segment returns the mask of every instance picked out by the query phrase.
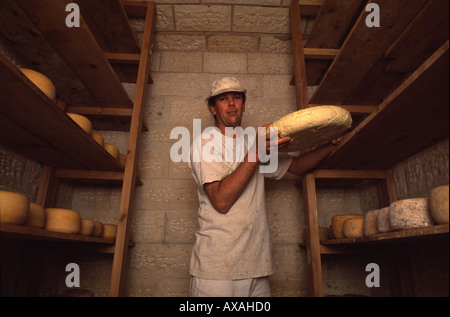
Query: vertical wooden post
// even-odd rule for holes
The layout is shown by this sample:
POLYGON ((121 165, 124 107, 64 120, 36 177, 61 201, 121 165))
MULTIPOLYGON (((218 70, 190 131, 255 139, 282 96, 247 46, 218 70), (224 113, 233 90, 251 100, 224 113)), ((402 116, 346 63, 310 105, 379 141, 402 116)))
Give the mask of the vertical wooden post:
POLYGON ((127 261, 129 238, 129 226, 131 222, 131 217, 136 180, 137 151, 138 150, 143 121, 143 113, 147 91, 150 66, 150 52, 154 27, 155 13, 155 4, 148 1, 143 43, 141 51, 139 69, 137 79, 130 131, 128 148, 128 152, 126 160, 119 216, 114 256, 109 294, 109 296, 121 296, 123 289, 123 284, 125 269, 127 261))
POLYGON ((386 169, 386 182, 388 193, 390 203, 394 202, 398 200, 395 183, 394 174, 392 169, 388 169, 387 171, 386 169))
POLYGON ((301 14, 300 9, 299 0, 292 0, 290 11, 291 31, 293 43, 294 59, 294 72, 295 74, 294 83, 296 90, 297 109, 303 109, 307 107, 308 103, 307 85, 306 68, 305 64, 303 42, 301 22, 301 14))
POLYGON ((304 176, 302 180, 302 186, 304 205, 305 228, 306 232, 306 247, 307 257, 308 279, 310 293, 316 297, 323 297, 322 273, 320 248, 319 231, 317 212, 317 208, 316 187, 314 174, 311 173, 304 176))
POLYGON ((57 185, 57 181, 54 177, 55 171, 52 167, 44 166, 42 172, 42 174, 38 192, 36 202, 38 204, 48 208, 52 206, 55 200, 56 194, 57 185))

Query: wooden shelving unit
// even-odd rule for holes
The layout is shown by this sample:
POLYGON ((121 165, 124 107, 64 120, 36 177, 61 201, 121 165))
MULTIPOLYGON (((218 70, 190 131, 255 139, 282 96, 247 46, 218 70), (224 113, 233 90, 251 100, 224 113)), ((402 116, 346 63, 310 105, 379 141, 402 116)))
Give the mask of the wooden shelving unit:
MULTIPOLYGON (((141 184, 137 177, 137 154, 141 132, 147 128, 143 124, 143 112, 148 84, 152 82, 150 74, 150 59, 155 17, 155 4, 151 2, 129 1, 76 1, 80 7, 81 19, 80 27, 68 28, 65 23, 67 0, 45 0, 41 1, 7 0, 0 3, 2 27, 2 36, 6 38, 9 45, 8 49, 23 63, 22 67, 31 68, 44 74, 52 80, 57 89, 58 103, 53 102, 31 82, 6 58, 0 54, 0 143, 38 161, 44 165, 37 203, 50 208, 54 201, 58 180, 67 179, 104 184, 120 184, 122 188, 116 240, 57 233, 23 226, 1 225, 0 230, 2 237, 42 241, 54 241, 111 246, 114 254, 109 292, 109 296, 118 296, 122 293, 129 241, 129 226, 131 219, 135 186, 141 184), (125 167, 113 158, 75 123, 65 113, 73 112, 88 116, 96 130, 130 131, 125 167), (130 18, 145 19, 145 27, 142 45, 138 45, 129 23, 130 18), (135 98, 131 101, 121 82, 136 83, 135 98)), ((18 284, 18 295, 26 293, 27 282, 22 279, 18 284)))
POLYGON ((351 186, 367 179, 379 179, 385 182, 389 203, 398 200, 391 168, 396 164, 416 154, 449 137, 449 66, 448 1, 415 0, 410 2, 382 0, 376 2, 380 8, 382 28, 368 28, 365 22, 368 14, 365 10, 366 1, 358 0, 346 1, 344 5, 334 0, 323 0, 315 14, 304 10, 305 6, 317 8, 315 4, 303 4, 298 0, 293 0, 290 10, 294 52, 295 74, 292 83, 296 88, 299 109, 321 105, 338 105, 350 111, 353 117, 354 126, 348 137, 313 171, 303 177, 302 184, 304 204, 306 240, 302 246, 306 247, 310 293, 315 296, 323 296, 321 255, 339 253, 346 247, 380 243, 386 243, 440 236, 448 239, 448 225, 383 234, 362 238, 319 241, 319 230, 317 216, 316 186, 351 186), (314 27, 305 47, 302 40, 301 18, 303 14, 316 16, 314 27), (317 89, 311 100, 307 99, 306 89, 307 85, 318 85, 317 89))

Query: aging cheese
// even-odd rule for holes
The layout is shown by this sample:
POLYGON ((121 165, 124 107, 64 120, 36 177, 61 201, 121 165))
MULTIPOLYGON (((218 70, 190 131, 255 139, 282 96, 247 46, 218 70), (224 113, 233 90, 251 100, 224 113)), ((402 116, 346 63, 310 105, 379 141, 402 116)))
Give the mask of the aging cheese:
POLYGON ((54 85, 50 79, 44 75, 36 71, 29 69, 23 68, 19 68, 20 71, 35 85, 45 94, 53 101, 56 101, 56 89, 54 85))
POLYGON ((46 220, 45 229, 50 231, 64 233, 69 233, 76 234, 80 232, 81 224, 81 219, 80 214, 76 211, 68 209, 56 208, 46 208, 46 220))
POLYGON ((374 235, 380 233, 378 232, 377 219, 379 210, 370 210, 372 211, 368 211, 365 215, 364 222, 364 234, 365 236, 374 235))
POLYGON ((429 212, 429 206, 427 198, 415 198, 413 199, 409 199, 401 200, 391 203, 389 210, 389 218, 390 224, 393 230, 401 230, 424 227, 433 226, 433 221, 429 212))
POLYGON ((103 147, 108 153, 116 159, 120 158, 119 157, 119 149, 114 145, 108 143, 104 143, 103 147))
POLYGON ((389 219, 389 207, 386 207, 379 210, 377 216, 377 228, 380 233, 384 233, 391 232, 392 230, 389 219))
POLYGON ((117 233, 117 225, 111 224, 103 224, 103 232, 102 236, 105 238, 115 238, 117 233))
POLYGON ((93 234, 94 230, 94 221, 89 219, 83 218, 81 219, 80 228, 80 235, 82 235, 89 236, 93 234))
POLYGON ((89 119, 81 115, 72 113, 67 113, 67 115, 81 127, 87 134, 91 134, 92 130, 92 125, 89 119))
POLYGON ((438 224, 449 224, 449 185, 445 186, 440 186, 435 188, 430 191, 429 195, 430 213, 434 221, 438 224))
POLYGON ((343 214, 337 215, 332 217, 331 222, 331 229, 332 237, 335 239, 341 239, 345 237, 342 230, 343 228, 343 224, 345 220, 351 218, 361 216, 361 214, 350 213, 348 214, 343 214))
POLYGON ((101 237, 103 233, 103 224, 101 222, 95 221, 94 222, 94 229, 92 235, 96 237, 101 237))
POLYGON ((29 213, 30 202, 27 196, 20 193, 5 191, 0 191, 0 223, 5 224, 14 224, 21 225, 25 223, 28 217, 29 213))
POLYGON ((278 128, 281 138, 289 136, 295 139, 293 143, 282 150, 285 152, 293 152, 318 147, 325 144, 342 135, 351 127, 352 121, 351 114, 345 109, 335 106, 318 106, 297 111, 289 114, 272 123, 270 127, 274 127, 278 128))
POLYGON ((36 227, 40 228, 44 228, 45 224, 46 215, 44 207, 35 203, 31 202, 30 205, 29 210, 29 214, 26 222, 25 223, 26 226, 36 227))
POLYGON ((90 134, 93 139, 101 146, 105 145, 104 144, 104 137, 99 133, 95 131, 91 131, 91 133, 90 134))
POLYGON ((349 238, 360 237, 364 236, 364 218, 365 218, 362 214, 361 216, 352 218, 349 218, 344 221, 342 230, 344 235, 344 237, 349 238))

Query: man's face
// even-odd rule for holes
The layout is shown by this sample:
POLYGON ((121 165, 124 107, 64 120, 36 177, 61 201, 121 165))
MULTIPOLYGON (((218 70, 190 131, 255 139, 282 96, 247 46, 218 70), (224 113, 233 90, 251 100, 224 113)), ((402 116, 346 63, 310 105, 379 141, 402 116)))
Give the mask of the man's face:
POLYGON ((214 107, 210 107, 212 113, 216 118, 216 123, 219 128, 232 127, 236 127, 241 125, 241 121, 243 113, 245 110, 245 106, 243 97, 241 93, 233 92, 229 92, 220 95, 215 98, 215 103, 214 107))

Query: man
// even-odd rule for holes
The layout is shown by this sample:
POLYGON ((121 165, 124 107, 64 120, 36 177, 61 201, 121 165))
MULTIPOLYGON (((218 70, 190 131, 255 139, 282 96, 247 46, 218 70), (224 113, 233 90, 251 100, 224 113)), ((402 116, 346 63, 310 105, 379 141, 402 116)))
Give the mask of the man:
POLYGON ((196 233, 196 241, 193 247, 191 258, 191 283, 188 296, 252 297, 257 296, 267 297, 271 295, 268 278, 274 271, 270 238, 265 205, 264 178, 281 179, 287 171, 298 175, 302 175, 313 168, 328 155, 340 139, 297 158, 279 154, 277 170, 272 173, 262 173, 260 169, 261 163, 261 153, 269 152, 274 145, 281 149, 293 141, 288 137, 280 139, 264 135, 265 142, 254 142, 251 148, 233 161, 227 160, 227 150, 239 156, 237 144, 243 141, 247 146, 252 140, 244 140, 245 136, 240 132, 241 120, 245 110, 246 92, 235 78, 226 77, 213 83, 208 103, 209 110, 215 118, 216 127, 210 130, 210 139, 202 137, 194 141, 191 153, 190 168, 197 185, 200 206, 198 211, 199 229, 196 233), (203 154, 201 161, 192 159, 196 150, 203 154), (212 159, 204 160, 204 152, 212 155, 212 159))

